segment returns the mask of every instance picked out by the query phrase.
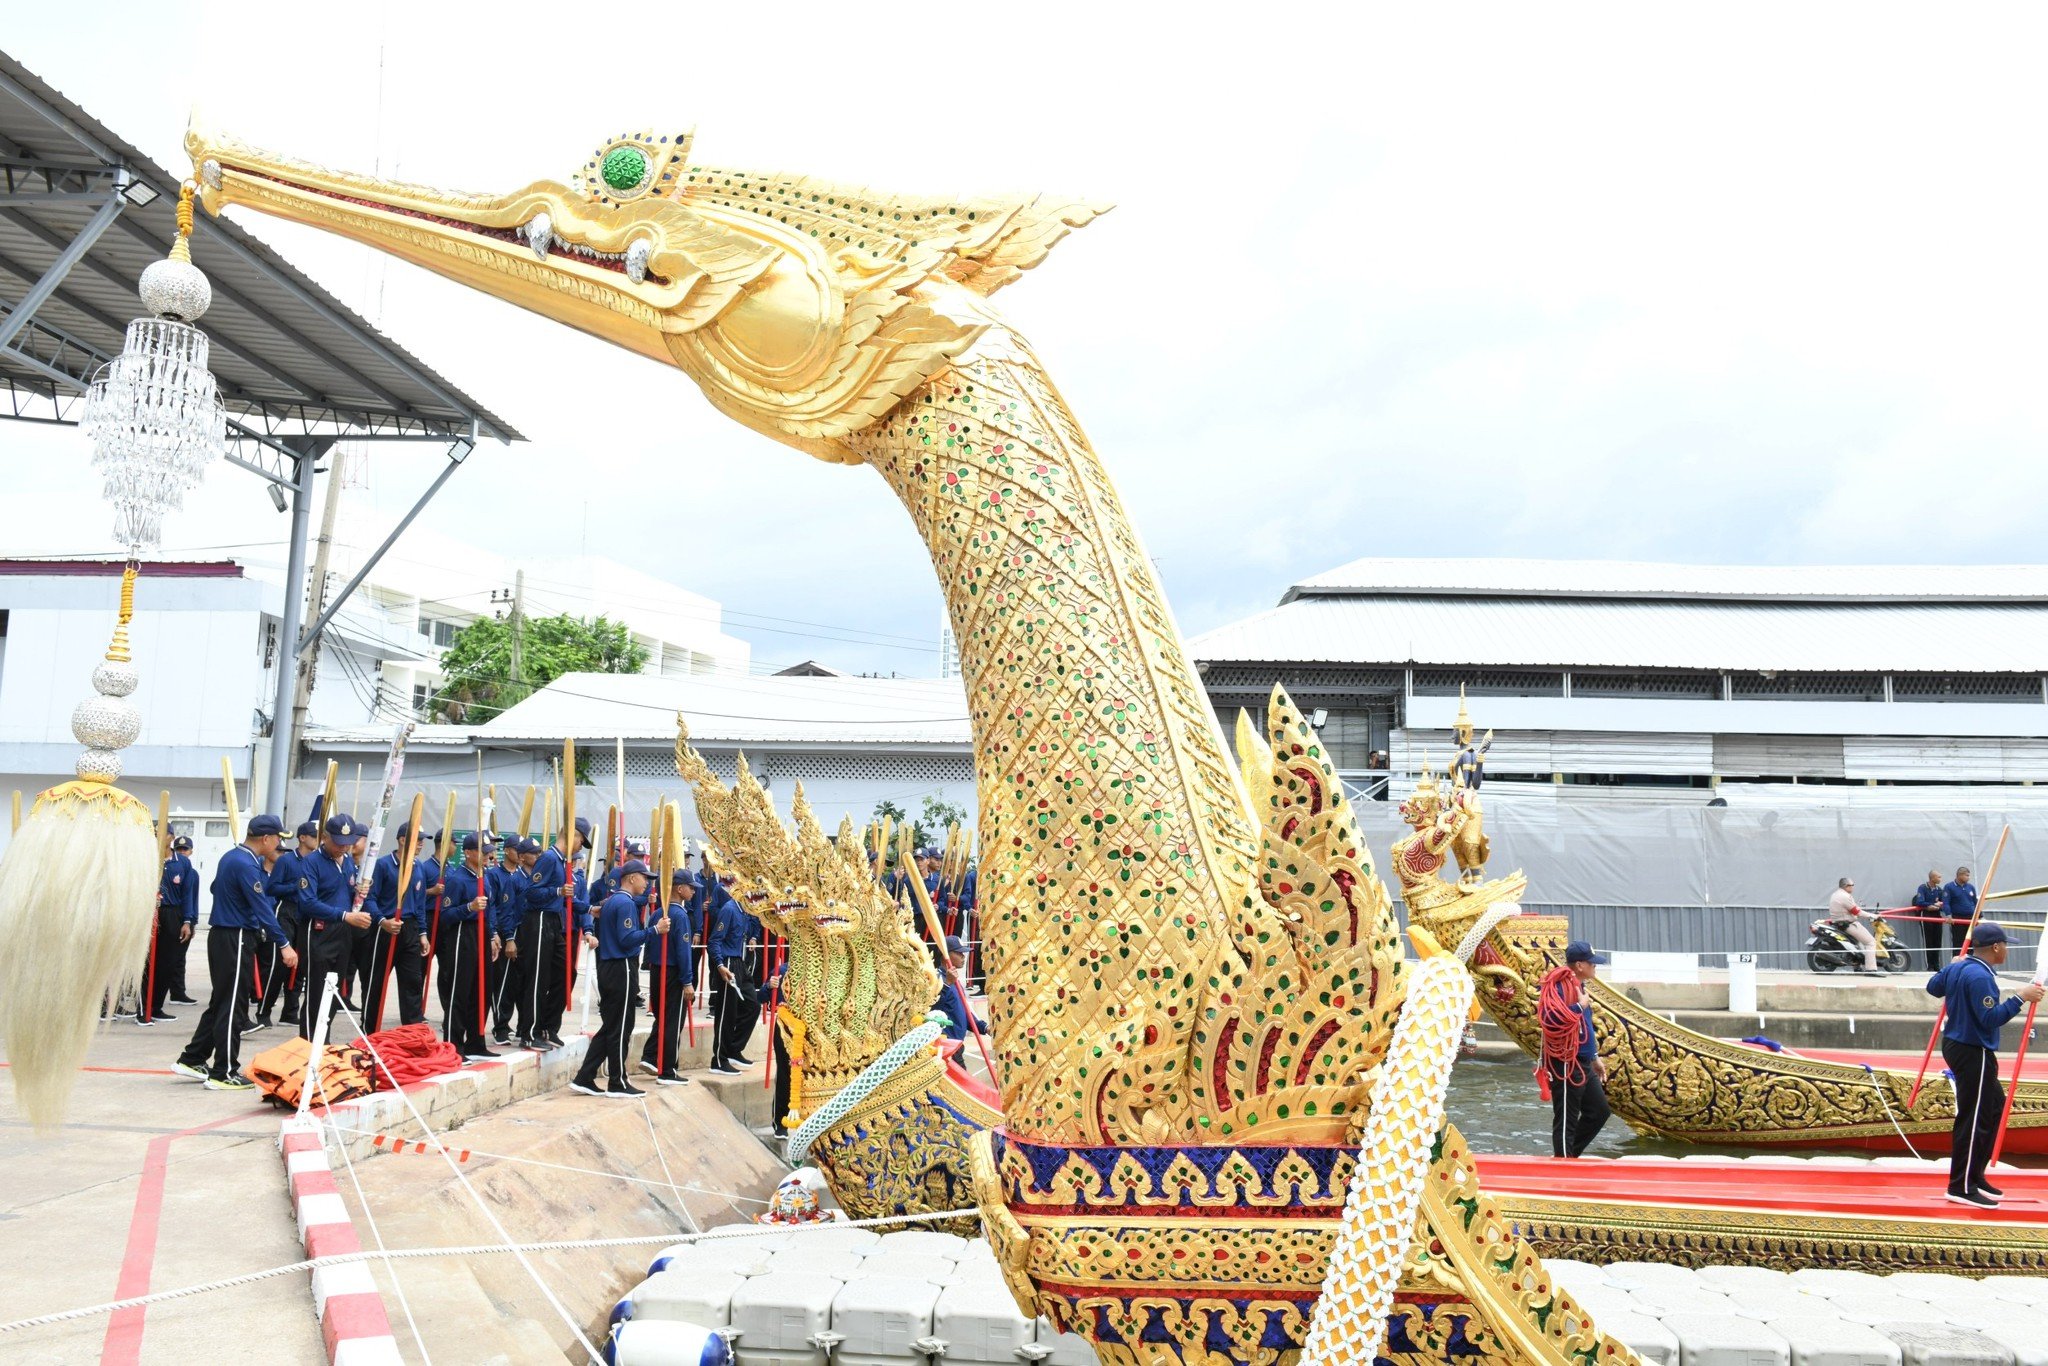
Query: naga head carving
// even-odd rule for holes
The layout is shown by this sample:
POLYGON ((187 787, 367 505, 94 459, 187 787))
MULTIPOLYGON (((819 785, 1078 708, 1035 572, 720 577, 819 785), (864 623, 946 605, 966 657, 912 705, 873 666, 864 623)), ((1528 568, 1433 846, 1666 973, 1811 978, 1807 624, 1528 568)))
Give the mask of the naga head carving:
POLYGON ((904 911, 871 879, 850 827, 842 828, 837 846, 825 836, 799 785, 792 799, 793 830, 782 822, 766 792, 740 757, 733 786, 725 786, 688 742, 686 727, 678 716, 677 772, 692 784, 699 819, 733 895, 787 944, 781 998, 805 1026, 806 1071, 823 1090, 841 1084, 921 1021, 938 996, 939 978, 930 956, 909 925, 904 911))
POLYGON ((968 347, 994 321, 979 300, 1042 259, 1054 242, 1107 207, 1029 195, 935 199, 891 195, 807 178, 707 168, 691 161, 692 134, 645 131, 608 138, 567 180, 542 179, 502 194, 452 192, 324 168, 193 128, 185 135, 204 207, 213 214, 237 204, 337 233, 687 372, 721 410, 749 427, 827 459, 851 460, 840 439, 867 426, 968 347))

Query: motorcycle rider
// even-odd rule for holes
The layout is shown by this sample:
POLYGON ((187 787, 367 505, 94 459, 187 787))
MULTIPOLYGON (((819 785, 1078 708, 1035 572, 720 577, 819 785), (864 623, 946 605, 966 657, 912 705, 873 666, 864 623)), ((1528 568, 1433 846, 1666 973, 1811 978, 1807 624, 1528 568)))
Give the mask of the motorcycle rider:
POLYGON ((1863 920, 1862 909, 1855 900, 1853 879, 1843 876, 1829 899, 1828 920, 1840 926, 1842 932, 1861 946, 1864 958, 1863 976, 1884 976, 1877 964, 1876 939, 1863 920))

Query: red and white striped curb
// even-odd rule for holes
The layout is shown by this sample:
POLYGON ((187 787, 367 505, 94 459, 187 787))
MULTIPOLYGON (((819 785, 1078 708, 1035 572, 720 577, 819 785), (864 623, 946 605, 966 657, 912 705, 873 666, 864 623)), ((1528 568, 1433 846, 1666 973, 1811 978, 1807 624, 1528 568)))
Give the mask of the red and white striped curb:
MULTIPOLYGON (((312 1274, 312 1293, 329 1361, 335 1366, 399 1366, 402 1361, 387 1313, 367 1262, 316 1268, 312 1274)), ((362 1251, 353 1223, 333 1176, 318 1121, 295 1116, 283 1122, 280 1143, 301 1237, 308 1259, 362 1251)))
MULTIPOLYGON (((310 1287, 331 1366, 402 1366, 390 1318, 367 1261, 315 1268, 310 1287)), ((279 1144, 307 1259, 364 1251, 333 1175, 319 1117, 295 1115, 283 1121, 279 1144)), ((380 1091, 348 1101, 313 1108, 344 1125, 369 1125, 402 1120, 409 1112, 393 1092, 380 1091)), ((539 1066, 540 1054, 520 1051, 406 1085, 405 1092, 413 1093, 497 1068, 539 1066)))

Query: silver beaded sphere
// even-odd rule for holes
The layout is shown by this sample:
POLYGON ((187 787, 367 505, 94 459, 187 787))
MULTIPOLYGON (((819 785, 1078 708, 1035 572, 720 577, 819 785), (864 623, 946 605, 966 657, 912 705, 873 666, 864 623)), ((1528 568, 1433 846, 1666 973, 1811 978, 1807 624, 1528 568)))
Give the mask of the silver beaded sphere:
POLYGON ((211 300, 211 286, 205 275, 189 261, 166 258, 154 262, 143 271, 139 291, 144 305, 153 316, 166 317, 188 323, 194 322, 207 311, 211 300))
POLYGON ((95 750, 117 750, 133 743, 139 734, 142 719, 138 709, 121 697, 100 696, 86 700, 76 707, 72 716, 72 731, 79 742, 95 750))
POLYGON ((132 663, 120 663, 108 661, 100 664, 92 674, 92 685, 95 692, 103 696, 116 697, 127 697, 139 686, 139 672, 132 663))
POLYGON ((80 779, 101 781, 110 783, 119 778, 123 771, 123 762, 119 754, 109 750, 89 749, 80 755, 75 765, 76 774, 80 779))

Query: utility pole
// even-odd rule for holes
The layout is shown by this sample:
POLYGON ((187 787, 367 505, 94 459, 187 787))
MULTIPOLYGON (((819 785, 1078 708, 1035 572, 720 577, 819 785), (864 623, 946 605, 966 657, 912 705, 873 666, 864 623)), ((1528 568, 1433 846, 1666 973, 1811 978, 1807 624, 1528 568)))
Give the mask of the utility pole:
MULTIPOLYGON (((306 619, 317 622, 325 606, 328 568, 336 521, 341 482, 338 463, 328 470, 320 530, 307 589, 310 608, 306 619)), ((307 652, 301 657, 293 704, 290 743, 295 744, 304 733, 322 643, 316 638, 307 652)), ((297 641, 286 642, 286 650, 296 650, 297 641)))
POLYGON ((515 570, 515 579, 510 620, 510 669, 512 686, 515 691, 523 688, 522 653, 524 574, 523 569, 515 570))

